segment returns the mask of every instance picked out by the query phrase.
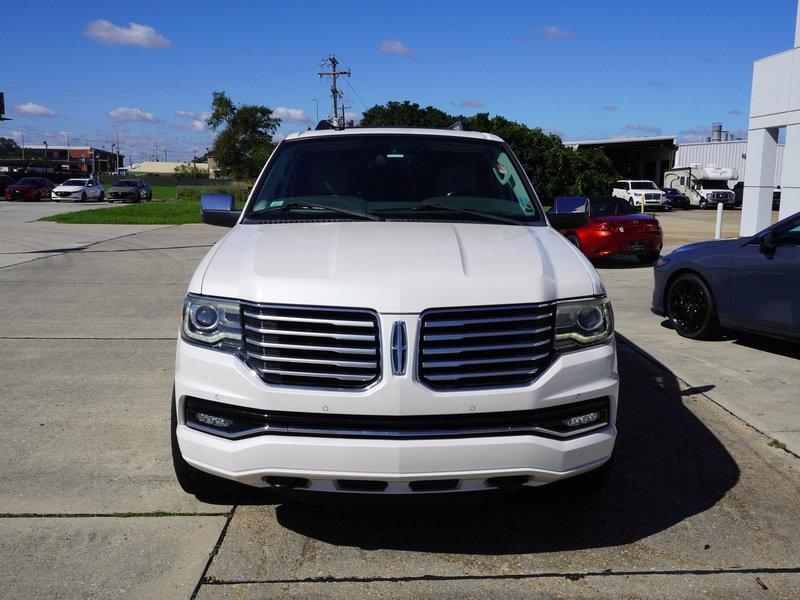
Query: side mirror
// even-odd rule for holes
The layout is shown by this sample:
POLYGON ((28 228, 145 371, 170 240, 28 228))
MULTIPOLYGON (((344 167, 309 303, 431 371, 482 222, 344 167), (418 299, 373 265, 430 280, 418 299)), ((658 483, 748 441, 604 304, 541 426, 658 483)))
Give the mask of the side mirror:
POLYGON ((776 249, 778 245, 778 242, 773 231, 769 231, 763 235, 759 238, 759 245, 762 252, 767 253, 773 253, 776 249))
POLYGON ((201 196, 201 206, 202 222, 207 224, 228 227, 233 227, 237 222, 242 212, 234 209, 234 199, 232 195, 228 194, 205 194, 201 196))

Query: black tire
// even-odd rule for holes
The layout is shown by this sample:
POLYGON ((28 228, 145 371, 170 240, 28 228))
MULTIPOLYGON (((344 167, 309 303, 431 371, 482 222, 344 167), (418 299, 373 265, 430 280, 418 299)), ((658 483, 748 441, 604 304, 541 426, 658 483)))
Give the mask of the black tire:
POLYGON ((705 281, 695 273, 684 273, 676 278, 669 286, 666 295, 666 303, 667 315, 677 333, 683 337, 697 340, 712 339, 717 335, 720 327, 712 293, 705 281))
POLYGON ((655 250, 654 252, 650 252, 643 254, 638 254, 637 259, 643 264, 651 264, 655 262, 659 258, 660 252, 655 250))
POLYGON ((79 200, 81 202, 86 202, 87 198, 87 197, 84 191, 81 196, 79 200))
POLYGON ((188 464, 182 457, 176 434, 177 426, 177 416, 174 389, 171 404, 171 448, 174 471, 180 487, 186 492, 201 497, 215 500, 236 499, 242 491, 243 487, 236 482, 220 478, 201 471, 188 464))
POLYGON ((567 240, 579 249, 581 249, 580 242, 578 238, 575 234, 568 234, 565 236, 567 240))
POLYGON ((104 193, 105 192, 101 191, 100 195, 99 195, 97 200, 98 202, 102 202, 104 199, 105 198, 104 193))

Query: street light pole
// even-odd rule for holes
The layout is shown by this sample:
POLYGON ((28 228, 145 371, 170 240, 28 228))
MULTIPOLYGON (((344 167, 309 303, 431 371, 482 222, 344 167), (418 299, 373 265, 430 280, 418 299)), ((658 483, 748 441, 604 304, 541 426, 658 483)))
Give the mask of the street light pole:
POLYGON ((49 168, 48 146, 48 143, 45 141, 44 140, 45 152, 45 177, 47 177, 49 168))

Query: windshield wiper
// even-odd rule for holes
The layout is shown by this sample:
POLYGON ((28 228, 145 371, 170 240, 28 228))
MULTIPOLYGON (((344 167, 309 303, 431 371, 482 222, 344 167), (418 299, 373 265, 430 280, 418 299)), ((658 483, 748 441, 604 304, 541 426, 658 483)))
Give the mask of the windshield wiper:
POLYGON ((494 215, 466 209, 454 207, 443 203, 428 203, 424 202, 419 204, 411 209, 413 211, 436 209, 440 209, 477 217, 497 222, 516 225, 528 225, 524 222, 513 218, 494 215))
POLYGON ((386 219, 370 213, 363 213, 343 208, 304 201, 291 201, 283 203, 280 207, 269 208, 259 211, 253 214, 258 219, 257 215, 261 215, 265 213, 274 212, 280 212, 298 208, 315 209, 322 209, 358 218, 376 221, 382 221, 386 219))

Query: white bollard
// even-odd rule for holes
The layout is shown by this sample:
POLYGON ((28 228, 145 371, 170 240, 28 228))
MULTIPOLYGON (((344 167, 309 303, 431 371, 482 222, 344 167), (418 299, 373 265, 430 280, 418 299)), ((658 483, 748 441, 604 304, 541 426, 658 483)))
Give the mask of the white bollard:
POLYGON ((716 224, 715 235, 715 239, 721 239, 722 225, 723 213, 724 207, 723 203, 719 202, 717 205, 716 224))

